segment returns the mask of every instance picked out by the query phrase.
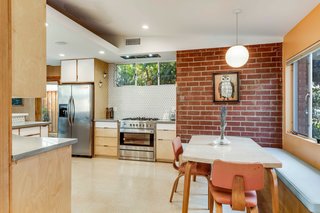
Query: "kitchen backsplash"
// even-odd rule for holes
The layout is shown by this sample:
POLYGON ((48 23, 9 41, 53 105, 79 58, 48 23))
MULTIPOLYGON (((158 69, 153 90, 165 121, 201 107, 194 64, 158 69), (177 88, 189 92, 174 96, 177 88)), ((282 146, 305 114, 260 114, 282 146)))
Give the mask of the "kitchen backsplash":
POLYGON ((129 86, 117 87, 115 84, 115 79, 114 79, 116 68, 116 64, 109 64, 109 78, 108 103, 109 107, 114 107, 115 111, 114 113, 115 119, 120 119, 128 117, 136 117, 140 116, 149 117, 154 117, 162 119, 163 115, 167 112, 169 113, 171 109, 176 107, 176 85, 145 86, 129 86))

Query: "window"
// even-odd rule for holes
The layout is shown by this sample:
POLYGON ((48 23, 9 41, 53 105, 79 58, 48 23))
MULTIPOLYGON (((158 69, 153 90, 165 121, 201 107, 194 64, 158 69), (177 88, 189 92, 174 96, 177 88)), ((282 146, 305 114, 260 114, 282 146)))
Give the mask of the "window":
POLYGON ((143 86, 160 85, 171 84, 175 84, 176 80, 176 62, 159 62, 157 63, 148 63, 126 64, 121 64, 117 65, 116 79, 115 80, 118 87, 129 85, 143 86))
POLYGON ((137 85, 139 86, 143 86, 158 85, 158 63, 145 63, 143 64, 136 64, 135 68, 136 68, 137 85))
POLYGON ((311 138, 320 139, 320 50, 306 56, 300 59, 293 63, 293 102, 293 130, 299 134, 304 135, 311 138))
POLYGON ((175 84, 176 80, 176 63, 174 62, 162 62, 164 63, 160 63, 160 69, 159 73, 160 77, 160 84, 175 84))
POLYGON ((118 87, 128 85, 135 85, 135 69, 134 64, 123 64, 121 65, 117 65, 117 69, 116 84, 118 87))

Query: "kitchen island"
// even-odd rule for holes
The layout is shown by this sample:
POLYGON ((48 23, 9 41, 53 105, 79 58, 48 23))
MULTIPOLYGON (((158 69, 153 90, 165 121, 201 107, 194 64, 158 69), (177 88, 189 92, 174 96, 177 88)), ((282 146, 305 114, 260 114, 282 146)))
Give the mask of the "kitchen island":
POLYGON ((24 137, 16 135, 12 135, 12 171, 11 175, 12 181, 12 212, 15 213, 44 212, 48 213, 53 212, 71 212, 71 145, 77 142, 77 139, 59 138, 42 138, 24 137))

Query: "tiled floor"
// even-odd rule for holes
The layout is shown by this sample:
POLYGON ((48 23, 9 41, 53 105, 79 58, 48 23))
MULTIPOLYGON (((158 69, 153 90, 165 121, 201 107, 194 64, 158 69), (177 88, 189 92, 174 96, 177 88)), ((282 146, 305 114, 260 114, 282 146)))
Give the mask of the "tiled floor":
MULTIPOLYGON (((180 181, 178 191, 174 196, 173 203, 168 202, 172 185, 177 173, 172 167, 172 165, 167 163, 155 163, 117 160, 113 159, 99 158, 88 159, 84 158, 73 158, 72 197, 72 212, 75 213, 181 213, 182 200, 183 178, 180 181)), ((208 213, 207 206, 207 186, 206 181, 203 177, 198 177, 196 182, 191 182, 191 194, 189 208, 189 213, 208 213)), ((229 207, 225 206, 223 211, 227 213, 231 212, 229 207)))

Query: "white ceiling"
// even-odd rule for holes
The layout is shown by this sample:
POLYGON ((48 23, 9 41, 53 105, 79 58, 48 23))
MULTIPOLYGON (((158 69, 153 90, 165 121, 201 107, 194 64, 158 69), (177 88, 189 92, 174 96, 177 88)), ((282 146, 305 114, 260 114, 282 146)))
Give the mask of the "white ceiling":
MULTIPOLYGON (((239 16, 239 39, 241 44, 250 44, 280 42, 285 34, 291 29, 318 4, 319 0, 199 0, 116 0, 48 0, 48 4, 73 17, 81 24, 109 42, 102 40, 98 43, 108 46, 110 55, 105 53, 104 60, 120 62, 119 55, 154 52, 165 52, 170 55, 177 50, 214 47, 229 46, 233 45, 235 41, 235 19, 234 10, 239 8, 243 11, 239 16), (125 38, 134 38, 141 37, 141 45, 128 47, 124 45, 125 38), (146 31, 140 27, 146 23, 150 28, 146 31)), ((84 38, 73 32, 65 26, 53 26, 49 22, 48 33, 48 51, 49 61, 57 61, 57 52, 51 54, 51 50, 57 51, 58 47, 52 48, 54 41, 65 39, 75 44, 76 48, 71 48, 71 45, 65 45, 66 51, 78 53, 87 53, 94 49, 101 47, 93 45, 84 38)), ((52 19, 48 15, 48 22, 52 19)))

